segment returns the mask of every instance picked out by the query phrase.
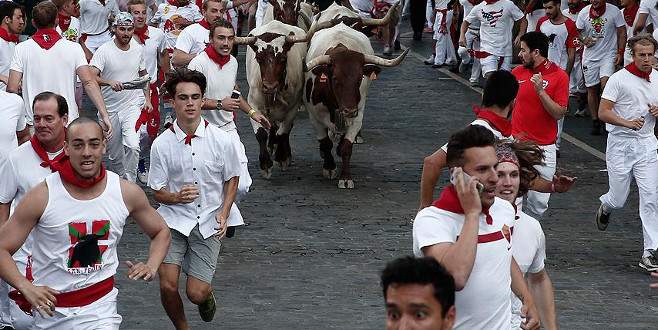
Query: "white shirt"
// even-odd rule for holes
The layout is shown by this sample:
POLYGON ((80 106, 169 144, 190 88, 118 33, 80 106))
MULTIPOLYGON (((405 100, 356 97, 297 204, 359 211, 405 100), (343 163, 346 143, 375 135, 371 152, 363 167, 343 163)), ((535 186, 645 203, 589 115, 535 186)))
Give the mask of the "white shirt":
POLYGON ((85 288, 111 277, 115 274, 118 267, 117 247, 122 235, 126 219, 129 215, 120 187, 120 179, 117 174, 107 170, 105 190, 96 198, 89 200, 79 200, 70 195, 63 185, 59 173, 54 173, 45 178, 48 189, 48 200, 45 210, 34 228, 32 234, 34 241, 32 248, 32 266, 35 285, 41 285, 50 287, 61 292, 68 292, 85 288), (77 244, 83 241, 91 242, 89 235, 95 236, 95 244, 77 244))
POLYGON ((481 22, 480 29, 480 50, 498 56, 512 56, 512 29, 515 21, 522 19, 525 15, 511 0, 500 0, 492 4, 487 4, 485 1, 473 7, 470 13, 466 16, 465 20, 472 24, 476 22, 481 22))
POLYGON ((175 132, 168 128, 156 138, 151 147, 148 186, 156 191, 165 187, 172 192, 180 191, 184 184, 195 184, 201 193, 193 203, 169 205, 161 204, 158 210, 170 228, 188 236, 194 227, 198 224, 199 230, 205 239, 215 234, 217 225, 215 218, 216 213, 221 209, 224 198, 224 183, 232 178, 241 175, 241 165, 239 159, 239 151, 228 134, 214 125, 206 125, 202 119, 189 146, 185 142, 186 134, 179 128, 177 120, 172 126, 175 132))
MULTIPOLYGON (((100 70, 102 78, 122 82, 127 82, 140 78, 139 72, 146 69, 144 58, 144 49, 136 40, 131 39, 129 49, 125 51, 118 48, 113 39, 99 47, 93 56, 90 65, 100 70)), ((139 107, 144 104, 144 93, 142 89, 123 90, 116 93, 110 86, 101 86, 101 90, 104 100, 108 112, 115 112, 125 109, 139 107)))
POLYGON ((71 20, 68 28, 66 31, 62 31, 58 24, 56 27, 56 31, 64 38, 70 41, 77 42, 78 42, 79 38, 80 38, 81 34, 80 22, 78 18, 74 17, 70 17, 71 20))
MULTIPOLYGON (((484 214, 480 215, 478 239, 484 239, 484 235, 502 233, 503 238, 485 243, 478 243, 474 265, 465 287, 455 293, 455 306, 457 311, 454 329, 510 329, 511 315, 511 264, 512 256, 509 242, 504 235, 507 226, 507 235, 514 220, 514 209, 510 203, 496 197, 494 203, 489 210, 493 220, 493 225, 487 225, 484 214)), ((464 215, 443 210, 434 206, 430 206, 420 211, 415 218, 413 226, 413 252, 418 257, 423 256, 421 248, 441 243, 455 243, 461 232, 464 221, 464 215)))
POLYGON ((601 97, 615 103, 613 107, 613 112, 623 119, 629 120, 638 118, 643 116, 645 121, 643 127, 637 131, 627 128, 610 124, 606 124, 607 131, 611 134, 622 137, 634 137, 651 138, 655 140, 654 129, 656 119, 648 111, 648 105, 658 105, 658 71, 652 69, 650 76, 651 83, 634 75, 625 69, 621 69, 613 74, 609 79, 605 87, 601 97))
MULTIPOLYGON (((476 125, 481 126, 492 132, 497 140, 505 139, 510 138, 505 136, 499 131, 490 125, 486 120, 480 119, 476 119, 470 124, 468 125, 476 125)), ((448 143, 446 143, 440 148, 446 153, 447 153, 447 151, 448 143)))
MULTIPOLYGON (((464 17, 467 17, 472 10, 474 6, 472 3, 467 0, 459 0, 460 5, 463 7, 464 14, 463 12, 464 17)), ((478 20, 469 25, 469 29, 475 30, 479 30, 481 22, 478 20)))
POLYGON ((0 163, 3 163, 8 154, 18 146, 18 142, 16 132, 23 130, 26 126, 23 101, 21 97, 15 94, 6 92, 0 90, 0 117, 3 120, 0 120, 0 163))
MULTIPOLYGON (((0 75, 9 76, 9 72, 10 68, 11 60, 14 53, 14 50, 17 44, 13 42, 8 42, 0 38, 0 75)), ((5 91, 6 89, 6 84, 0 81, 0 90, 5 91)))
MULTIPOLYGON (((207 86, 205 95, 206 99, 221 100, 231 95, 236 83, 238 64, 237 60, 231 55, 229 62, 221 68, 209 58, 205 51, 200 53, 189 63, 188 68, 203 73, 207 80, 207 86)), ((210 123, 225 129, 230 129, 235 127, 233 120, 233 112, 221 110, 205 110, 201 113, 210 123)))
POLYGON ((42 49, 33 39, 29 39, 17 45, 12 59, 11 70, 22 73, 22 95, 25 102, 26 118, 28 124, 32 125, 33 118, 32 105, 34 97, 45 90, 62 95, 67 100, 69 123, 79 117, 77 105, 75 101, 76 70, 80 67, 88 64, 80 44, 63 39, 58 40, 49 50, 42 49))
MULTIPOLYGON (((0 166, 0 173, 4 173, 0 178, 0 203, 8 204, 13 202, 12 206, 17 205, 28 191, 41 182, 52 173, 51 168, 39 166, 42 161, 35 152, 30 142, 26 142, 10 153, 6 162, 0 166)), ((13 256, 19 270, 25 276, 28 263, 28 258, 31 254, 32 246, 32 235, 29 236, 21 247, 13 256)), ((55 158, 62 150, 52 155, 49 159, 55 158)))
POLYGON ((577 38, 577 32, 575 24, 572 20, 567 18, 565 22, 561 24, 554 24, 545 15, 546 19, 542 18, 538 24, 538 30, 549 37, 548 59, 559 66, 561 69, 566 70, 568 59, 568 48, 573 48, 573 37, 577 38))
POLYGON ((158 64, 161 54, 166 50, 166 40, 164 32, 160 29, 154 27, 148 26, 148 38, 143 46, 144 52, 144 59, 146 70, 150 77, 150 82, 153 83, 157 82, 158 76, 158 64))
POLYGON ((591 5, 584 7, 580 12, 576 21, 577 30, 584 30, 586 35, 596 39, 595 44, 591 47, 585 47, 583 54, 583 65, 585 66, 593 64, 603 60, 607 60, 614 59, 617 52, 617 37, 616 28, 625 26, 625 22, 622 13, 616 6, 606 3, 606 9, 604 15, 594 20, 590 19, 589 13, 591 5))
POLYGON ((176 42, 175 48, 184 52, 191 55, 195 55, 201 53, 205 48, 209 41, 209 30, 205 28, 198 23, 195 23, 185 28, 180 34, 176 42))
POLYGON ((151 24, 157 24, 159 28, 165 32, 168 49, 173 49, 176 44, 176 39, 183 29, 183 27, 174 25, 174 21, 177 17, 181 17, 191 22, 199 22, 203 17, 198 6, 192 1, 183 7, 174 6, 166 2, 159 5, 157 11, 151 20, 151 24))
MULTIPOLYGON (((528 273, 538 273, 544 269, 546 256, 545 235, 539 222, 535 219, 521 211, 521 207, 519 204, 517 214, 519 218, 515 222, 512 240, 512 254, 521 271, 524 276, 528 273)), ((522 301, 515 295, 511 294, 512 304, 512 329, 519 329, 521 324, 521 317, 522 301)))
MULTIPOLYGON (((637 14, 639 17, 639 14, 649 14, 645 23, 645 27, 650 24, 653 24, 654 30, 658 30, 658 9, 656 8, 658 0, 643 0, 639 2, 639 8, 637 14)), ((627 37, 630 38, 630 35, 627 37)))
POLYGON ((79 0, 80 12, 80 26, 83 34, 96 35, 107 31, 109 27, 108 22, 108 18, 111 14, 116 15, 120 12, 115 0, 105 0, 105 5, 102 5, 99 0, 79 0))

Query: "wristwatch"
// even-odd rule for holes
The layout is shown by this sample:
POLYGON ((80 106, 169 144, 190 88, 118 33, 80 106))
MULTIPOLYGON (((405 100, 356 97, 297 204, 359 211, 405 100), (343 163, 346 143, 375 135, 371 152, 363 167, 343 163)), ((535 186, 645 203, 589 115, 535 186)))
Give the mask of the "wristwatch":
POLYGON ((221 103, 221 100, 217 100, 217 104, 215 108, 215 110, 223 110, 221 103))

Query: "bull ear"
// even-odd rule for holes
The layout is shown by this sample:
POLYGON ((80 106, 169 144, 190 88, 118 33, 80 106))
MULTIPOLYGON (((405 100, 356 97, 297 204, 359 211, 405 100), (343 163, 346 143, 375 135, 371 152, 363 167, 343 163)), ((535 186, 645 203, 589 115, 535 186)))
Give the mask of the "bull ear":
POLYGON ((378 76, 381 71, 381 69, 379 66, 371 64, 365 64, 363 70, 363 75, 367 77, 371 80, 376 80, 378 76))

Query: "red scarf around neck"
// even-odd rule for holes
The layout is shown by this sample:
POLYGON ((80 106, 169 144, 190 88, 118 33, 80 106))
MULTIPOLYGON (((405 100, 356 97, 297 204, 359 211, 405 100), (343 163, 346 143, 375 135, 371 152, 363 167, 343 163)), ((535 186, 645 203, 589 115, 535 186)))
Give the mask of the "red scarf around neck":
MULTIPOLYGON (((455 187, 452 185, 450 185, 441 192, 440 196, 432 205, 440 209, 450 212, 460 214, 464 214, 464 212, 460 202, 455 187)), ((493 219, 489 212, 489 208, 483 209, 482 212, 486 217, 486 224, 493 225, 493 219)))
POLYGON ((580 2, 577 7, 573 8, 569 7, 568 9, 570 14, 576 14, 580 12, 585 6, 586 8, 586 4, 582 2, 580 2))
POLYGON ((139 40, 141 44, 145 44, 145 41, 150 38, 149 37, 147 33, 148 31, 148 26, 146 25, 144 25, 144 27, 140 29, 136 29, 134 30, 134 34, 139 40))
POLYGON ((601 8, 595 8, 592 4, 590 7, 589 15, 590 19, 595 19, 600 17, 604 15, 606 10, 606 3, 601 3, 603 4, 599 7, 601 8))
POLYGON ((481 108, 477 106, 473 106, 473 111, 478 119, 482 119, 488 122, 505 137, 511 136, 511 129, 512 131, 511 121, 506 118, 500 116, 492 111, 485 108, 481 108))
POLYGON ((206 20, 204 17, 200 22, 199 20, 199 24, 207 30, 211 29, 210 28, 210 25, 206 20))
POLYGON ((498 1, 500 0, 484 0, 484 2, 486 2, 488 4, 493 4, 497 2, 498 1))
POLYGON ((210 44, 206 47, 205 51, 210 59, 215 63, 220 66, 220 70, 226 64, 230 61, 230 55, 223 56, 216 52, 216 51, 210 44))
POLYGON ((45 168, 49 167, 53 173, 54 172, 58 171, 60 166, 60 162, 65 158, 65 154, 63 151, 58 155, 54 159, 50 160, 46 151, 38 140, 36 134, 31 137, 30 142, 34 151, 41 160, 40 166, 45 168))
POLYGON ((67 31, 70 25, 71 21, 71 16, 67 16, 60 13, 59 12, 57 18, 59 29, 63 32, 67 31))
POLYGON ((177 1, 175 0, 167 0, 167 3, 172 6, 178 7, 179 5, 177 1))
POLYGON ((626 70, 630 72, 630 73, 647 81, 648 82, 650 82, 650 73, 652 72, 646 72, 642 71, 636 66, 634 62, 632 62, 626 66, 625 67, 626 70))
POLYGON ((33 34, 32 38, 41 48, 47 50, 54 46, 61 38, 61 36, 55 29, 51 28, 47 28, 45 29, 39 29, 33 34))
POLYGON ((1 27, 0 28, 0 38, 8 42, 11 42, 18 43, 19 41, 18 35, 9 33, 7 30, 1 27))
POLYGON ((627 26, 632 27, 637 14, 639 8, 639 4, 635 2, 635 4, 631 6, 624 9, 624 19, 627 25, 627 26))
POLYGON ((481 2, 483 1, 481 0, 468 0, 469 3, 474 6, 480 3, 481 2))

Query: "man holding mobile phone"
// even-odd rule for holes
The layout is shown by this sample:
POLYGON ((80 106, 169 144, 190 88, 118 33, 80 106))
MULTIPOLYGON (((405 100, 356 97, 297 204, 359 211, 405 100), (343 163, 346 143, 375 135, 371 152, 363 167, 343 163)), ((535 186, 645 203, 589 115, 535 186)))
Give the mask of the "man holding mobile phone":
POLYGON ((516 294, 523 303, 522 314, 527 319, 522 324, 522 329, 539 329, 539 317, 532 298, 518 266, 511 254, 511 234, 515 213, 511 204, 495 196, 498 179, 495 167, 498 163, 494 147, 495 137, 491 131, 479 125, 471 125, 450 136, 446 160, 449 167, 454 168, 455 182, 444 189, 439 199, 418 213, 413 223, 413 247, 415 255, 433 257, 447 269, 454 278, 457 291, 455 305, 458 312, 454 329, 509 329, 511 322, 511 293, 516 294), (477 182, 483 185, 482 194, 478 193, 477 182), (464 173, 473 177, 466 182, 464 173))

